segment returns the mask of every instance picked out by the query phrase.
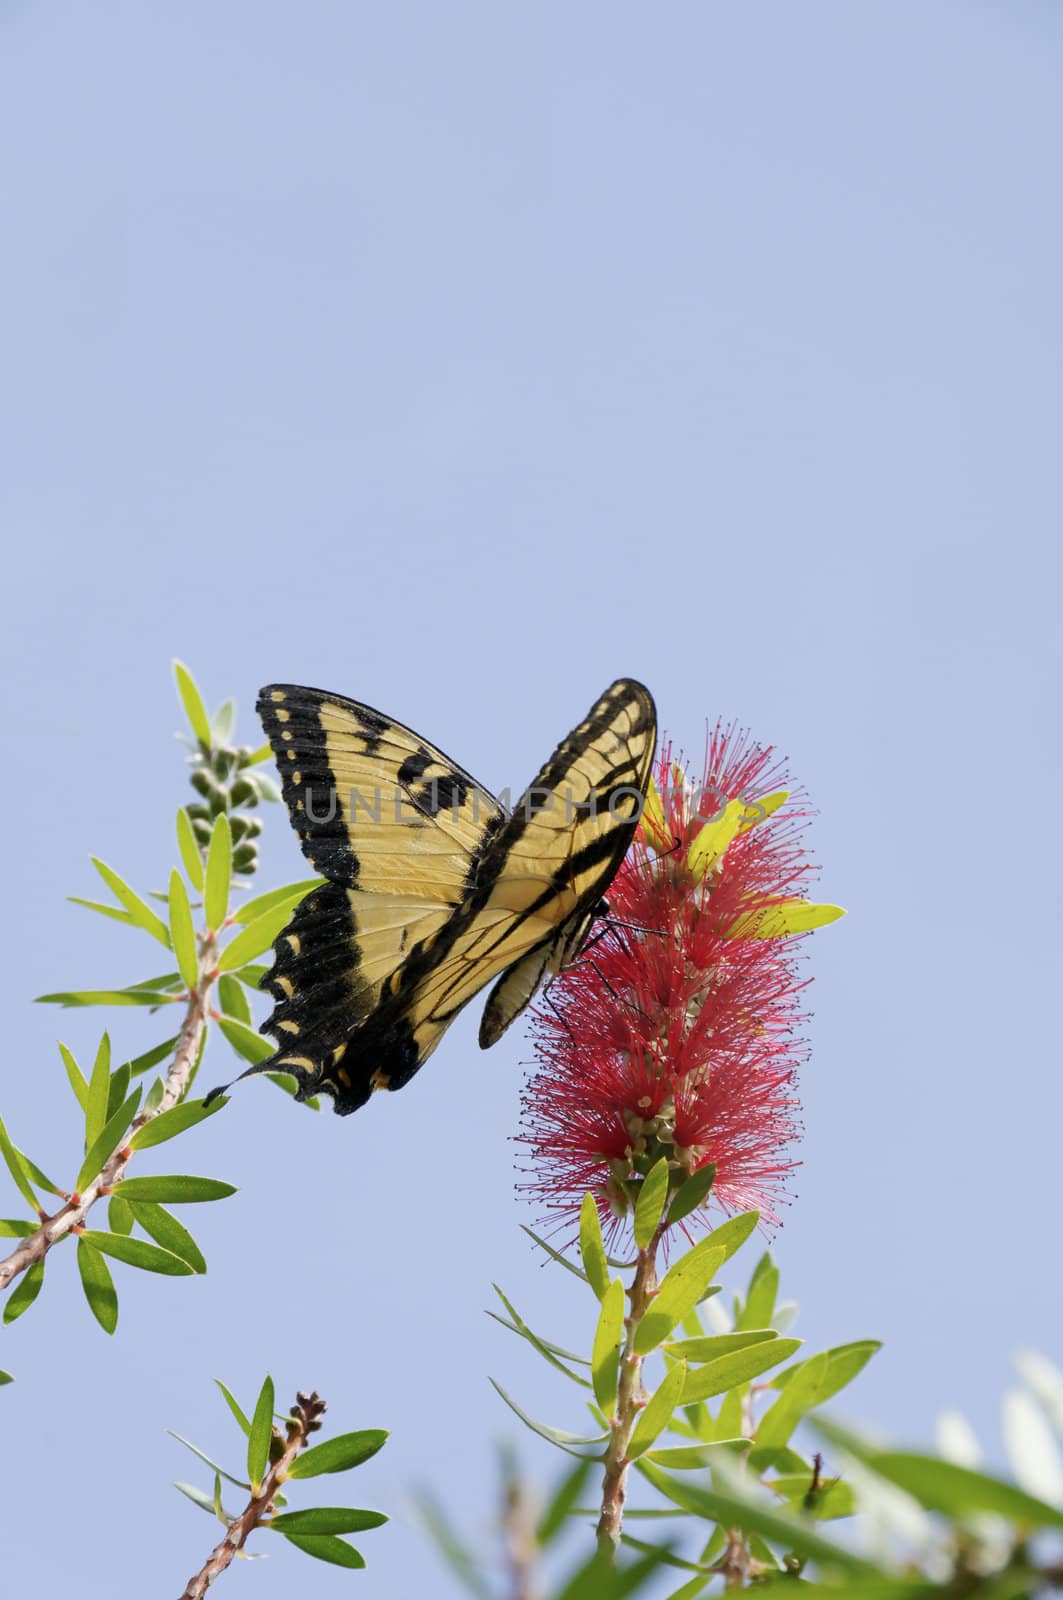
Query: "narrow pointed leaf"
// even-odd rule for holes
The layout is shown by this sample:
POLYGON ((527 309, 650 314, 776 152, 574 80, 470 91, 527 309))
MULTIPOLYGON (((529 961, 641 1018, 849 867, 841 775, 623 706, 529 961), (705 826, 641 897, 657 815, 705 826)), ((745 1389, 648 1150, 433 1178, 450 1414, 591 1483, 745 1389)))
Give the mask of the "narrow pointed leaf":
POLYGON ((126 989, 70 991, 50 993, 36 997, 36 1003, 53 1003, 68 1008, 102 1005, 113 1006, 145 1006, 158 1007, 175 1000, 176 996, 165 992, 145 989, 128 988, 126 989))
POLYGON ((232 836, 228 817, 224 812, 215 817, 207 861, 205 887, 205 912, 208 929, 215 931, 221 927, 227 917, 232 869, 232 836))
POLYGON ((331 1507, 318 1507, 277 1515, 272 1518, 269 1526, 279 1532, 315 1535, 330 1534, 334 1535, 366 1531, 383 1525, 390 1519, 384 1514, 373 1510, 353 1508, 331 1507))
POLYGON ((794 1377, 786 1386, 779 1397, 761 1418, 756 1431, 756 1446, 758 1451, 779 1447, 786 1444, 798 1423, 807 1412, 821 1402, 829 1368, 829 1357, 826 1352, 804 1361, 794 1377))
POLYGON ((387 1431, 378 1429, 366 1429, 337 1436, 307 1450, 297 1456, 290 1469, 289 1477, 303 1479, 327 1473, 347 1471, 359 1465, 377 1453, 388 1437, 387 1431))
POLYGON ((4 1218, 0 1220, 0 1237, 26 1237, 37 1231, 38 1223, 19 1219, 4 1218))
POLYGON ((235 1186, 220 1180, 188 1175, 161 1175, 124 1179, 114 1185, 113 1192, 135 1202, 145 1200, 163 1204, 208 1202, 229 1197, 236 1192, 235 1186))
POLYGON ((79 1237, 77 1243, 77 1262, 84 1293, 90 1309, 104 1331, 113 1335, 118 1322, 118 1298, 110 1271, 103 1256, 83 1237, 79 1237))
MULTIPOLYGON (((233 1476, 182 1435, 171 1429, 166 1429, 167 1433, 184 1446, 215 1473, 234 1485, 245 1490, 250 1488, 250 1484, 233 1476)), ((210 1507, 213 1511, 213 1502, 210 1507)))
POLYGON ((545 1549, 565 1527, 570 1512, 578 1505, 593 1465, 589 1458, 580 1458, 562 1479, 542 1514, 536 1532, 536 1539, 539 1546, 545 1549))
POLYGON ((629 1458, 634 1459, 643 1454, 655 1441, 671 1420, 672 1415, 684 1394, 684 1386, 687 1380, 687 1371, 685 1363, 680 1361, 670 1369, 643 1409, 634 1428, 627 1452, 629 1458))
POLYGON ((86 1149, 90 1148, 101 1134, 106 1123, 111 1080, 110 1069, 111 1055, 109 1035, 105 1032, 101 1038, 89 1080, 85 1113, 85 1139, 86 1149))
POLYGON ((744 813, 739 831, 743 832, 760 824, 777 811, 789 797, 789 790, 780 790, 761 797, 757 800, 748 804, 744 813))
POLYGON ((119 1196, 111 1195, 108 1204, 108 1216, 109 1232, 128 1235, 132 1230, 135 1220, 131 1206, 119 1196))
POLYGON ((221 1015, 218 1019, 218 1024, 224 1036, 240 1057, 257 1065, 276 1053, 276 1046, 270 1043, 251 1027, 231 1016, 221 1015))
POLYGON ((586 1437, 577 1435, 539 1423, 526 1414, 496 1380, 489 1378, 492 1386, 506 1404, 530 1430, 572 1455, 586 1456, 588 1447, 603 1444, 608 1436, 604 1434, 586 1437))
POLYGON ((180 660, 174 660, 175 678, 179 696, 193 734, 199 743, 206 749, 210 749, 211 743, 210 721, 199 690, 188 668, 180 660))
POLYGON ((108 1095, 107 1110, 107 1121, 111 1119, 128 1096, 131 1075, 128 1064, 123 1063, 111 1073, 108 1095))
POLYGON ((16 1186, 32 1211, 36 1212, 40 1209, 38 1199, 33 1190, 21 1155, 11 1141, 1 1117, 0 1120, 0 1151, 16 1186))
POLYGON ((313 889, 321 886, 327 880, 317 877, 309 880, 298 881, 263 893, 248 900, 234 913, 234 920, 244 926, 254 923, 260 916, 286 905, 293 912, 296 905, 313 889))
POLYGON ((58 1046, 65 1070, 72 1090, 82 1111, 86 1109, 88 1094, 88 1082, 84 1077, 73 1053, 64 1043, 59 1042, 58 1046))
POLYGON ((223 971, 231 971, 243 966, 273 946, 291 918, 293 907, 291 902, 285 901, 260 915, 231 940, 220 953, 219 968, 223 971))
POLYGON ((602 1412, 610 1419, 615 1415, 620 1356, 620 1347, 624 1334, 625 1293, 622 1281, 617 1278, 612 1280, 602 1299, 592 1352, 592 1375, 595 1398, 602 1412))
MULTIPOLYGON (((820 1387, 817 1405, 822 1404, 833 1397, 858 1375, 881 1346, 881 1340, 860 1340, 825 1351, 828 1363, 826 1375, 820 1387)), ((785 1390, 801 1371, 802 1363, 777 1374, 772 1381, 772 1387, 785 1390)))
POLYGON ((170 1276, 191 1275, 193 1269, 183 1260, 172 1253, 138 1238, 93 1230, 84 1230, 80 1237, 105 1254, 143 1270, 170 1276))
POLYGON ((1063 1528, 1063 1508, 1050 1505, 1005 1481, 935 1457, 899 1451, 870 1451, 861 1457, 874 1472, 908 1492, 927 1509, 956 1517, 979 1513, 997 1514, 1027 1528, 1063 1528))
POLYGON ((13 1376, 5 1370, 0 1369, 0 1386, 9 1384, 14 1381, 13 1376))
POLYGON ((228 1016, 232 1017, 248 1026, 252 1024, 251 1009, 243 986, 235 974, 226 973, 221 975, 218 984, 218 992, 221 1011, 228 1016))
POLYGON ((130 1208, 135 1220, 157 1244, 186 1262, 193 1272, 203 1275, 207 1270, 207 1264, 195 1240, 179 1220, 161 1206, 150 1202, 141 1201, 131 1204, 130 1208))
POLYGON ((268 741, 254 750, 246 762, 246 766, 252 766, 260 764, 270 759, 272 755, 272 748, 268 741))
POLYGON ((646 1354, 661 1343, 702 1298, 724 1258, 725 1251, 715 1240, 715 1234, 710 1234, 674 1263, 663 1280, 657 1295, 644 1315, 635 1336, 635 1350, 640 1354, 646 1354))
POLYGON ((211 720, 212 747, 225 747, 231 739, 236 713, 236 702, 230 698, 223 702, 211 720))
POLYGON ((170 880, 169 903, 171 932, 174 952, 182 979, 190 991, 195 989, 199 981, 199 967, 195 931, 187 891, 183 880, 177 869, 173 869, 170 880))
POLYGON ((689 1373, 683 1396, 684 1404, 691 1404, 726 1392, 738 1385, 746 1382, 790 1357, 801 1345, 801 1340, 790 1338, 778 1338, 773 1340, 732 1351, 689 1373))
POLYGON ((129 1068, 131 1079, 140 1076, 162 1062, 170 1059, 175 1051, 179 1036, 173 1036, 141 1055, 130 1060, 127 1064, 129 1068))
MULTIPOLYGON (((492 1312, 487 1313, 504 1326, 508 1327, 529 1343, 549 1364, 572 1380, 584 1386, 589 1387, 586 1379, 571 1370, 557 1349, 537 1335, 523 1320, 498 1285, 492 1285, 509 1314, 512 1321, 507 1321, 492 1312)), ((579 1357, 569 1355, 568 1359, 579 1361, 579 1357)))
POLYGON ((668 1195, 670 1177, 667 1159, 662 1156, 654 1165, 640 1185, 636 1202, 633 1229, 636 1246, 641 1250, 646 1249, 653 1237, 661 1220, 668 1195))
POLYGON ((176 828, 180 856, 186 874, 195 891, 202 895, 205 879, 203 859, 187 811, 182 808, 177 811, 176 828))
POLYGON ((77 896, 66 896, 68 902, 76 904, 129 926, 136 926, 134 920, 124 908, 114 906, 77 896))
POLYGON ((4 1306, 3 1319, 4 1325, 13 1322, 29 1308, 37 1297, 43 1284, 44 1270, 44 1261, 38 1261, 28 1268, 9 1295, 4 1306))
POLYGON ((222 1098, 205 1107, 202 1099, 186 1100, 156 1116, 136 1130, 130 1142, 135 1150, 140 1150, 161 1144, 216 1114, 228 1102, 222 1098))
POLYGON ((118 1147, 137 1112, 142 1094, 142 1087, 137 1087, 108 1121, 87 1152, 77 1177, 76 1188, 80 1192, 98 1175, 107 1160, 118 1147))
POLYGON ((593 1197, 589 1192, 584 1195, 581 1207, 579 1230, 580 1251, 587 1279, 599 1301, 603 1298, 609 1288, 610 1276, 606 1259, 598 1209, 593 1197))
POLYGON ((794 897, 741 914, 727 931, 727 937, 734 938, 770 939, 793 937, 832 923, 846 914, 844 908, 833 904, 816 904, 794 897))
POLYGON ((147 932, 166 947, 170 948, 170 935, 165 924, 157 914, 116 872, 98 858, 92 857, 92 862, 99 874, 128 914, 133 923, 147 932))
POLYGON ((707 1336, 692 1337, 668 1342, 665 1348, 672 1357, 684 1359, 691 1363, 705 1363, 712 1362, 734 1351, 775 1340, 779 1337, 774 1328, 764 1328, 707 1336))
POLYGON ((762 1259, 753 1275, 742 1312, 736 1323, 737 1329, 758 1328, 770 1325, 774 1313, 779 1281, 779 1270, 767 1255, 762 1259))
POLYGON ((267 1375, 260 1391, 252 1418, 247 1447, 247 1464, 250 1481, 256 1493, 266 1473, 268 1467, 275 1397, 273 1379, 267 1375))
POLYGON ((359 1569, 365 1567, 365 1562, 359 1551, 338 1537, 327 1535, 312 1536, 285 1532, 284 1536, 294 1546, 309 1555, 326 1562, 351 1569, 359 1569))
POLYGON ((26 1155, 25 1151, 16 1148, 16 1153, 31 1183, 65 1200, 67 1196, 66 1191, 47 1176, 37 1164, 26 1155))
POLYGON ((709 1236, 717 1247, 724 1250, 724 1260, 730 1259, 755 1229, 760 1219, 760 1211, 750 1211, 730 1218, 714 1228, 709 1236))
POLYGON ((250 1421, 228 1388, 220 1380, 214 1379, 215 1383, 221 1392, 232 1414, 245 1437, 250 1434, 251 1426, 250 1421))
POLYGON ((525 1224, 521 1224, 521 1229, 551 1258, 577 1278, 586 1283, 590 1281, 586 1273, 557 1250, 546 1240, 537 1234, 525 1224))
POLYGON ((689 1215, 704 1203, 712 1187, 716 1173, 716 1163, 708 1162, 688 1177, 673 1198, 669 1210, 668 1217, 669 1225, 679 1222, 689 1215))

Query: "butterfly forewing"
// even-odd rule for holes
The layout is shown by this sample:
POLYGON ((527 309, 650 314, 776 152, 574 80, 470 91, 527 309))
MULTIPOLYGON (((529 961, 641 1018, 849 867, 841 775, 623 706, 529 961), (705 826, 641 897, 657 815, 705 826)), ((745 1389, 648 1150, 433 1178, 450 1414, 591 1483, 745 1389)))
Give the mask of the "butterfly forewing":
POLYGON ((297 1078, 300 1097, 328 1091, 341 1113, 355 1109, 378 1087, 400 1088, 426 1059, 457 1012, 485 985, 501 976, 485 1011, 480 1043, 491 1044, 526 1005, 541 980, 577 951, 637 826, 654 751, 655 715, 649 692, 629 679, 614 684, 555 752, 510 815, 463 769, 418 735, 367 706, 333 694, 291 685, 270 685, 260 694, 259 709, 278 762, 285 801, 305 855, 328 881, 305 898, 275 946, 275 962, 263 985, 278 1002, 265 1028, 279 1041, 276 1055, 251 1071, 287 1071, 297 1078))

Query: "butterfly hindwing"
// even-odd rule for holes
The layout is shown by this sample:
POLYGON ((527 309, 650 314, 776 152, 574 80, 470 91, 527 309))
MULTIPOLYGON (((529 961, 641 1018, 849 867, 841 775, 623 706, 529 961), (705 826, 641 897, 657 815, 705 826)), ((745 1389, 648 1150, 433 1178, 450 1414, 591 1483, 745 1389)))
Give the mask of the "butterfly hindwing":
POLYGON ((274 965, 262 984, 277 1002, 264 1030, 274 1034, 278 1051, 252 1071, 285 1071, 297 1078, 299 1099, 323 1090, 334 1097, 336 1111, 349 1112, 366 1102, 375 1087, 401 1088, 426 1059, 457 1012, 490 981, 498 979, 485 1011, 479 1042, 491 1045, 527 1004, 541 982, 578 951, 636 827, 653 757, 656 717, 649 692, 631 680, 618 680, 560 746, 509 815, 471 776, 419 736, 371 708, 333 694, 292 685, 271 685, 260 693, 259 709, 280 769, 283 794, 304 853, 327 881, 304 898, 276 945, 274 965))

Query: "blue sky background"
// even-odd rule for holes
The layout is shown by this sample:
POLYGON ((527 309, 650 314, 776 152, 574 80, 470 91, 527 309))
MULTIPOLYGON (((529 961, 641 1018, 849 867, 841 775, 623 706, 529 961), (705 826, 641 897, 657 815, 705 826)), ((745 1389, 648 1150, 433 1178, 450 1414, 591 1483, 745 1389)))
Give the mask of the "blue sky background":
MULTIPOLYGON (((1049 3, 754 6, 251 5, 40 7, 8 0, 0 19, 0 141, 3 467, 7 1030, 0 1107, 41 1164, 73 1177, 78 1137, 53 1040, 90 1055, 100 1017, 32 1006, 42 990, 130 981, 154 969, 148 942, 63 902, 94 891, 93 851, 145 888, 162 885, 174 858, 172 815, 185 796, 169 658, 188 659, 213 702, 235 693, 250 740, 257 685, 282 678, 345 691, 422 729, 491 786, 519 788, 611 677, 644 677, 673 736, 700 750, 705 719, 737 717, 785 753, 815 802, 822 891, 851 914, 812 942, 814 1056, 803 1078, 804 1163, 776 1250, 811 1346, 875 1334, 887 1341, 849 1407, 919 1443, 944 1402, 968 1409, 996 1451, 996 1404, 1017 1344, 1060 1353, 1056 1230, 1060 1118, 1051 997, 1058 979, 1058 540, 1063 241, 1058 202, 1062 18, 1049 3)), ((263 1374, 326 1394, 334 1427, 390 1426, 392 1443, 338 1495, 397 1513, 392 1526, 363 1540, 371 1573, 354 1578, 283 1550, 222 1580, 232 1595, 452 1593, 402 1506, 412 1485, 428 1482, 486 1540, 493 1515, 492 1441, 517 1429, 485 1381, 490 1371, 549 1421, 579 1428, 578 1399, 483 1314, 493 1279, 562 1343, 589 1341, 591 1308, 525 1246, 510 1147, 527 1044, 519 1028, 481 1055, 472 1007, 412 1088, 346 1121, 302 1112, 258 1083, 180 1147, 181 1165, 232 1179, 240 1194, 195 1219, 212 1272, 185 1282, 122 1273, 122 1324, 110 1342, 88 1318, 66 1250, 52 1258, 43 1300, 4 1336, 6 1570, 11 1591, 118 1599, 177 1589, 208 1551, 212 1525, 168 1486, 197 1472, 163 1427, 240 1458, 211 1375, 250 1400, 263 1374)), ((306 873, 280 809, 268 816, 262 886, 306 873)), ((160 1036, 158 1023, 109 1013, 117 1050, 160 1036)), ((553 1473, 549 1447, 524 1438, 529 1468, 553 1473)), ((225 1076, 228 1050, 216 1044, 206 1080, 225 1076)))

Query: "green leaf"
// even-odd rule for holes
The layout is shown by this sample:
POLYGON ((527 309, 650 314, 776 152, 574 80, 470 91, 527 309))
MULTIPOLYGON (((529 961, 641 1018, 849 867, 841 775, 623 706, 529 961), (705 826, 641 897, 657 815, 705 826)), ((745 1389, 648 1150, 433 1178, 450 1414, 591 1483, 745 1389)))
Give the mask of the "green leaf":
POLYGON ((124 1179, 114 1185, 112 1191, 131 1201, 150 1201, 160 1203, 188 1203, 212 1201, 228 1197, 236 1192, 235 1186, 220 1180, 195 1176, 179 1175, 155 1175, 124 1179))
POLYGON ((199 981, 199 966, 195 931, 187 891, 183 880, 177 869, 173 869, 170 880, 169 901, 171 931, 174 951, 182 978, 189 991, 195 990, 199 981))
POLYGON ((387 1430, 367 1429, 336 1436, 308 1449, 296 1457, 288 1474, 293 1478, 307 1478, 326 1473, 347 1471, 363 1463, 378 1452, 388 1437, 387 1430))
POLYGON ((584 1196, 581 1207, 579 1230, 579 1243, 586 1278, 598 1299, 602 1300, 609 1287, 610 1275, 605 1253, 598 1210, 593 1195, 588 1191, 584 1196))
POLYGON ((118 1147, 137 1112, 142 1094, 142 1087, 137 1087, 110 1119, 90 1147, 83 1162, 76 1181, 76 1187, 79 1193, 99 1174, 105 1163, 118 1147))
POLYGON ((256 964, 252 963, 235 971, 232 976, 245 986, 259 992, 263 980, 270 968, 263 964, 256 964))
POLYGON ((112 1118, 128 1095, 131 1074, 127 1064, 122 1064, 111 1073, 109 1086, 106 1116, 108 1121, 112 1118))
POLYGON ((101 1038, 88 1084, 85 1112, 85 1142, 86 1150, 92 1147, 104 1129, 107 1119, 111 1077, 110 1073, 111 1051, 109 1036, 105 1031, 101 1038))
POLYGON ((99 874, 128 914, 133 923, 144 930, 166 947, 170 949, 170 935, 165 924, 144 900, 109 866, 97 858, 91 857, 92 862, 99 874))
MULTIPOLYGON (((648 1453, 646 1459, 663 1468, 674 1470, 699 1470, 712 1465, 721 1450, 739 1452, 748 1448, 748 1440, 740 1438, 729 1440, 716 1440, 702 1444, 654 1449, 648 1453)), ((673 1416, 673 1431, 676 1424, 673 1416)))
POLYGON ((106 1333, 113 1334, 118 1322, 118 1299, 110 1271, 103 1256, 82 1237, 77 1240, 77 1262, 82 1285, 90 1310, 106 1333))
POLYGON ((640 1184, 635 1207, 633 1231, 636 1245, 641 1250, 645 1250, 653 1238, 663 1214, 668 1195, 670 1177, 667 1159, 661 1156, 640 1184))
POLYGON ((602 1412, 610 1419, 615 1415, 621 1343, 624 1334, 625 1293, 622 1281, 617 1277, 609 1285, 603 1297, 592 1349, 592 1375, 595 1398, 602 1412))
POLYGON ((224 1036, 239 1056, 255 1064, 265 1061, 276 1052, 276 1048, 250 1027, 230 1016, 222 1015, 218 1017, 218 1023, 224 1036))
POLYGON ((47 1176, 36 1163, 29 1158, 24 1151, 17 1148, 16 1152, 30 1181, 65 1200, 67 1196, 65 1191, 47 1176))
POLYGON ((135 926, 134 919, 124 909, 78 896, 66 896, 68 902, 76 904, 122 923, 127 926, 135 926))
POLYGON ((5 1325, 14 1321, 30 1307, 37 1297, 43 1285, 44 1271, 44 1261, 38 1261, 29 1267, 9 1295, 4 1307, 3 1321, 5 1325))
POLYGON ((766 1252, 753 1271, 745 1304, 736 1324, 737 1329, 760 1328, 770 1325, 774 1313, 779 1281, 779 1271, 766 1252))
POLYGON ((0 1369, 0 1385, 7 1385, 14 1381, 13 1376, 5 1370, 0 1369))
POLYGON ((40 1211, 39 1202, 30 1184, 22 1156, 11 1141, 2 1118, 0 1118, 0 1151, 16 1186, 30 1208, 36 1213, 40 1211))
POLYGON ((158 1204, 145 1201, 140 1201, 129 1205, 135 1220, 151 1237, 158 1245, 186 1262, 193 1272, 203 1275, 207 1270, 206 1262, 196 1242, 180 1221, 158 1204))
POLYGON ((293 909, 290 902, 284 902, 259 916, 231 940, 222 951, 218 964, 221 971, 230 971, 240 968, 271 947, 280 936, 290 919, 293 909))
POLYGON ((319 876, 309 880, 298 881, 263 893, 248 900, 234 914, 234 920, 242 925, 250 925, 263 915, 283 906, 290 907, 291 911, 312 890, 327 882, 319 876))
POLYGON ((712 1490, 672 1477, 644 1461, 640 1466, 641 1473, 672 1502, 706 1521, 755 1533, 777 1545, 828 1567, 858 1574, 876 1575, 873 1566, 854 1551, 835 1543, 816 1531, 809 1518, 793 1516, 781 1509, 766 1504, 747 1482, 736 1477, 732 1481, 717 1469, 712 1490))
MULTIPOLYGON (((826 1352, 828 1364, 826 1376, 821 1386, 816 1404, 821 1404, 833 1397, 859 1374, 873 1356, 881 1347, 881 1340, 862 1340, 832 1348, 826 1352)), ((772 1381, 772 1387, 784 1390, 796 1377, 805 1363, 800 1363, 777 1374, 772 1381)))
POLYGON ((686 1363, 678 1362, 668 1372, 646 1404, 637 1421, 626 1453, 630 1459, 635 1459, 649 1449, 659 1435, 667 1426, 684 1393, 684 1386, 687 1380, 686 1363))
POLYGON ((253 1490, 256 1495, 268 1469, 275 1397, 273 1379, 268 1375, 264 1381, 255 1406, 248 1437, 247 1458, 248 1473, 253 1490))
POLYGON ((586 1447, 603 1444, 609 1435, 603 1434, 588 1437, 579 1436, 537 1422, 524 1412, 495 1379, 489 1378, 490 1383, 505 1403, 531 1431, 572 1455, 586 1456, 586 1447))
POLYGON ((140 1269, 171 1276, 190 1275, 193 1270, 189 1264, 172 1253, 134 1237, 93 1230, 84 1230, 79 1236, 105 1254, 140 1269))
POLYGON ((790 1338, 778 1338, 726 1354, 689 1373, 683 1396, 684 1404, 689 1404, 724 1393, 738 1385, 746 1382, 790 1357, 801 1344, 801 1340, 790 1338))
POLYGON ((174 671, 178 692, 192 731, 198 742, 208 751, 211 747, 210 721, 199 690, 188 668, 180 660, 174 660, 174 671))
POLYGON ((227 973, 221 975, 217 985, 221 1011, 250 1027, 252 1021, 251 1011, 243 985, 235 975, 227 973))
POLYGON ((802 1363, 794 1377, 786 1386, 780 1396, 764 1414, 756 1426, 756 1452, 785 1445, 802 1417, 822 1401, 829 1367, 829 1355, 822 1353, 802 1363))
POLYGON ((250 1435, 251 1423, 229 1389, 219 1379, 214 1379, 239 1427, 245 1436, 250 1435))
POLYGON ((203 861, 187 811, 183 807, 177 812, 176 829, 180 856, 187 876, 195 891, 201 895, 204 888, 204 868, 203 861))
POLYGON ((270 759, 272 752, 271 746, 268 741, 257 748, 248 758, 245 764, 247 766, 252 766, 260 764, 270 759))
POLYGON ((205 912, 208 929, 214 931, 221 928, 227 916, 232 870, 232 836, 228 816, 224 812, 215 817, 207 862, 205 892, 205 912))
POLYGON ((39 1224, 35 1222, 25 1221, 21 1219, 0 1219, 0 1237, 26 1237, 37 1231, 39 1224))
MULTIPOLYGON (((573 1275, 585 1283, 590 1281, 586 1273, 569 1260, 545 1240, 525 1224, 521 1224, 521 1229, 551 1258, 573 1275)), ((608 1272, 606 1272, 606 1283, 608 1280, 608 1272)))
POLYGON ((59 1041, 58 1046, 71 1088, 83 1113, 86 1109, 88 1096, 88 1085, 71 1050, 63 1043, 59 1041))
POLYGON ((669 1225, 679 1222, 703 1204, 711 1189, 716 1175, 716 1163, 708 1162, 688 1177, 674 1196, 669 1210, 668 1219, 669 1225))
POLYGON ((731 1258, 755 1229, 760 1219, 760 1212, 750 1211, 730 1218, 713 1229, 709 1237, 716 1246, 724 1250, 723 1261, 731 1258))
POLYGON ((36 997, 36 1003, 56 1003, 68 1008, 101 1005, 129 1006, 140 1005, 157 1007, 174 1001, 177 997, 164 991, 133 988, 123 989, 74 991, 50 993, 36 997))
POLYGON ((225 747, 231 738, 236 714, 236 702, 229 697, 221 705, 211 721, 212 746, 217 747, 225 747))
POLYGON ((228 1102, 224 1099, 216 1100, 206 1107, 202 1099, 183 1102, 159 1114, 136 1130, 131 1140, 133 1149, 140 1150, 161 1144, 214 1115, 228 1102))
POLYGON ((870 1451, 862 1454, 862 1459, 874 1472, 908 1492, 928 1510, 956 1517, 977 1513, 997 1514, 1027 1528, 1063 1527, 1063 1509, 1048 1504, 1007 1482, 936 1457, 897 1451, 870 1451))
POLYGON ((702 1298, 725 1255, 724 1248, 717 1244, 715 1234, 710 1234, 674 1263, 667 1273, 656 1296, 643 1316, 635 1336, 634 1347, 637 1354, 646 1354, 661 1343, 702 1298))
POLYGON ((135 1220, 132 1208, 122 1197, 112 1195, 108 1203, 108 1218, 109 1230, 115 1233, 127 1235, 132 1232, 135 1220))
POLYGON ((138 1077, 163 1061, 172 1056, 178 1042, 179 1035, 170 1038, 141 1055, 132 1059, 126 1064, 129 1068, 131 1078, 138 1077))
MULTIPOLYGON (((572 1380, 588 1388, 587 1380, 572 1371, 565 1361, 559 1348, 540 1338, 524 1321, 498 1285, 492 1285, 513 1321, 507 1321, 492 1312, 487 1313, 502 1325, 514 1331, 528 1342, 547 1362, 572 1380)), ((568 1359, 579 1361, 579 1357, 568 1353, 568 1359)))
POLYGON ((338 1537, 327 1535, 314 1536, 288 1533, 283 1535, 293 1545, 305 1553, 323 1561, 351 1569, 359 1569, 365 1566, 365 1560, 358 1551, 338 1537))
POLYGON ((665 1348, 672 1357, 694 1363, 711 1362, 734 1351, 775 1340, 778 1336, 774 1328, 752 1329, 710 1336, 703 1336, 668 1342, 665 1348))
POLYGON ((380 1527, 390 1519, 384 1514, 373 1510, 335 1507, 318 1507, 274 1516, 268 1525, 276 1531, 310 1535, 354 1533, 380 1527))
MULTIPOLYGON (((168 1434, 187 1448, 214 1472, 234 1485, 243 1489, 250 1489, 250 1484, 233 1476, 221 1467, 190 1441, 171 1429, 166 1429, 168 1434)), ((210 1507, 213 1511, 213 1501, 210 1507)))
POLYGON ((542 1548, 546 1548, 564 1528, 569 1514, 578 1504, 592 1468, 593 1462, 584 1456, 562 1477, 540 1519, 536 1534, 536 1542, 542 1548))

